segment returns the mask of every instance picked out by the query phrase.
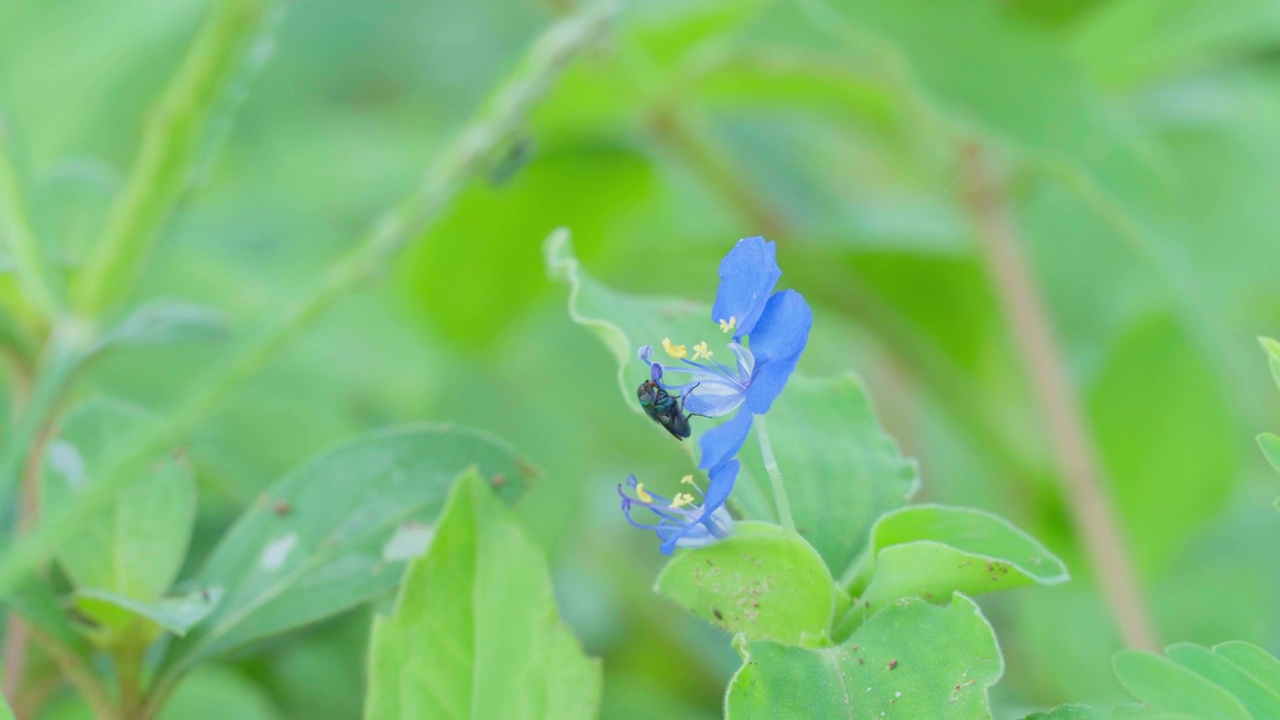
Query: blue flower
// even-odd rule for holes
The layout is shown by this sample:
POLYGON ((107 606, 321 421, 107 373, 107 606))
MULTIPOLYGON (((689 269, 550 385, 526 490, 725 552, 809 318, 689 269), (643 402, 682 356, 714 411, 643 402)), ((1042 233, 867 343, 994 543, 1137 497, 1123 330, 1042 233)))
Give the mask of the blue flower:
MULTIPOLYGON (((618 492, 622 499, 622 508, 629 522, 639 529, 654 531, 662 541, 661 553, 669 555, 677 548, 701 547, 728 536, 733 529, 733 521, 724 504, 735 482, 739 467, 738 461, 734 460, 721 465, 709 474, 710 482, 701 503, 690 493, 679 493, 671 500, 645 490, 643 483, 638 483, 634 475, 628 475, 627 485, 634 494, 634 498, 618 486, 618 492), (631 516, 633 507, 641 507, 651 512, 658 521, 651 523, 639 522, 631 516)), ((696 492, 702 494, 690 475, 681 480, 696 492)))
POLYGON ((790 290, 772 292, 781 273, 777 265, 775 244, 757 236, 740 240, 720 263, 720 283, 711 316, 724 332, 734 332, 728 349, 736 358, 732 368, 710 358, 714 355, 704 340, 696 345, 691 359, 686 346, 663 341, 664 350, 680 364, 654 363, 652 346, 641 347, 638 357, 650 367, 650 376, 672 395, 679 394, 687 413, 716 418, 737 412, 732 419, 704 433, 700 439, 701 459, 698 467, 711 473, 734 458, 748 436, 754 415, 764 415, 784 388, 805 347, 812 324, 812 312, 800 293, 790 290), (672 374, 681 374, 687 378, 683 383, 668 383, 665 379, 672 374))

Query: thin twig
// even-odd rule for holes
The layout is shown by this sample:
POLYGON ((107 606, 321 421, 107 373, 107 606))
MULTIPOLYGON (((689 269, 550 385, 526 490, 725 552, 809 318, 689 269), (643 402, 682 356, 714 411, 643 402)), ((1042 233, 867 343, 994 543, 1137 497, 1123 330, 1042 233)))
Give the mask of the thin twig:
POLYGON ((985 261, 1031 383, 1031 389, 1058 463, 1072 521, 1122 636, 1129 646, 1150 650, 1158 649, 1157 636, 1141 595, 1128 547, 1103 480, 1103 470, 1068 373, 1051 316, 1045 307, 1032 270, 1023 253, 1022 241, 1010 216, 1004 192, 976 141, 965 145, 964 154, 968 168, 960 184, 962 199, 977 228, 985 261))
MULTIPOLYGON (((19 492, 18 513, 14 536, 21 539, 31 532, 38 522, 40 507, 40 469, 44 450, 52 430, 51 421, 37 433, 29 451, 23 471, 19 492)), ((0 681, 0 689, 5 697, 16 697, 23 684, 31 635, 31 630, 27 622, 16 613, 10 612, 7 618, 2 654, 4 664, 3 677, 0 681)))
POLYGON ((72 649, 36 628, 32 628, 31 633, 32 640, 56 665, 63 677, 67 679, 85 700, 98 720, 116 720, 119 715, 110 694, 99 678, 81 656, 72 649))

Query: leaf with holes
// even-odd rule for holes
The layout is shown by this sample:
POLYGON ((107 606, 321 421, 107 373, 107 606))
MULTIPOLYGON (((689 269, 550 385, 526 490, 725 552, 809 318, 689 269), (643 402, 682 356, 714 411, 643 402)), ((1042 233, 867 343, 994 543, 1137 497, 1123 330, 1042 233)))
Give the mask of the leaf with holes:
POLYGON ((857 602, 839 628, 845 632, 864 617, 901 598, 915 597, 936 601, 949 598, 954 591, 974 594, 1034 584, 1054 585, 1070 579, 1065 565, 1037 541, 1002 518, 980 510, 936 505, 916 505, 887 514, 878 520, 872 531, 871 544, 848 585, 857 602))
MULTIPOLYGON (((196 495, 194 473, 188 461, 180 453, 157 459, 146 474, 122 489, 108 506, 88 519, 58 550, 57 558, 77 588, 103 591, 144 603, 158 599, 170 589, 184 560, 195 519, 196 495)), ((119 438, 161 422, 142 409, 116 400, 96 398, 81 404, 67 417, 58 436, 46 448, 42 479, 43 501, 50 507, 68 507, 97 481, 100 465, 107 460, 119 438)))
POLYGON ((1003 660, 992 629, 974 602, 957 592, 949 605, 939 606, 912 599, 893 604, 867 621, 844 644, 813 650, 766 641, 746 643, 738 647, 744 663, 730 683, 726 698, 726 720, 808 720, 812 718, 885 717, 971 720, 990 716, 987 691, 1003 674, 1003 660))
POLYGON ((786 644, 801 644, 807 638, 814 642, 828 633, 837 594, 830 573, 814 549, 803 540, 775 525, 756 522, 739 522, 731 537, 705 547, 680 551, 667 564, 657 579, 656 590, 705 620, 731 633, 743 633, 748 640, 772 640, 786 644))
POLYGON ((175 644, 166 662, 166 682, 171 682, 200 661, 261 639, 320 620, 357 605, 397 585, 406 561, 422 553, 430 543, 434 524, 458 473, 475 465, 507 502, 519 497, 532 481, 533 470, 506 445, 483 433, 447 425, 421 425, 371 433, 321 454, 268 488, 219 543, 196 580, 200 589, 222 593, 214 613, 175 644))

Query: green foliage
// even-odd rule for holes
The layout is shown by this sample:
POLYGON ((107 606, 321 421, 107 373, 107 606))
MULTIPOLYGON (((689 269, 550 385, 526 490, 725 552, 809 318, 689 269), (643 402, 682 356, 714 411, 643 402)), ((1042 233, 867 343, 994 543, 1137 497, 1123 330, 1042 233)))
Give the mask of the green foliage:
POLYGON ((990 625, 973 602, 957 592, 949 604, 940 607, 916 600, 904 600, 874 615, 845 642, 834 647, 812 650, 763 641, 746 644, 740 648, 744 664, 731 681, 726 700, 726 717, 735 720, 758 718, 878 717, 881 712, 889 716, 968 719, 989 716, 987 690, 1002 676, 1005 665, 990 625))
POLYGON ((1127 651, 1115 657, 1114 664, 1117 675, 1126 688, 1144 702, 1158 708, 1200 717, 1210 717, 1234 720, 1248 720, 1251 716, 1246 708, 1227 690, 1217 685, 1213 681, 1182 665, 1153 654, 1139 651, 1127 651))
POLYGON ((851 622, 870 614, 901 598, 916 597, 935 602, 944 601, 955 591, 971 595, 1033 584, 1054 585, 1070 579, 1065 565, 1036 540, 1003 519, 979 510, 920 504, 885 514, 876 523, 871 532, 871 542, 863 561, 855 569, 849 587, 857 602, 849 613, 851 622))
MULTIPOLYGON (((1240 637, 1261 644, 1171 645, 1164 656, 1122 656, 1119 675, 1152 707, 1064 705, 1031 718, 1202 718, 1275 716, 1280 589, 1269 552, 1280 540, 1277 491, 1242 438, 1277 426, 1275 398, 1245 340, 1280 324, 1275 189, 1280 186, 1280 7, 1270 0, 312 3, 305 7, 267 0, 0 2, 0 603, 32 626, 25 661, 5 662, 20 716, 41 720, 207 718, 350 720, 362 703, 370 612, 346 608, 388 601, 439 518, 457 476, 473 464, 512 502, 517 522, 476 483, 468 534, 477 574, 481 557, 528 583, 491 625, 506 635, 475 663, 494 703, 518 697, 506 682, 507 642, 538 633, 579 676, 580 699, 600 691, 556 611, 604 659, 600 716, 716 718, 734 662, 721 629, 740 635, 743 664, 727 707, 732 716, 947 717, 954 673, 980 655, 987 677, 955 701, 968 717, 1016 717, 1069 700, 1121 700, 1123 688, 1100 671, 1127 628, 1114 621, 1098 581, 1097 553, 1061 482, 1072 470, 1056 458, 1055 421, 1034 398, 1036 361, 1012 352, 1029 322, 1053 345, 1143 591, 1138 607, 1167 638, 1240 637), (613 486, 629 472, 658 487, 688 471, 699 437, 678 444, 637 412, 635 349, 670 337, 679 344, 720 337, 708 316, 717 260, 736 237, 762 234, 778 242, 784 285, 803 292, 816 313, 810 349, 769 416, 769 435, 796 520, 797 536, 769 524, 779 519, 760 452, 749 442, 729 505, 738 531, 730 540, 676 553, 667 564, 618 514, 613 486), (349 466, 311 467, 270 482, 342 439, 426 418, 497 431, 549 472, 527 488, 521 463, 506 446, 466 433, 350 453, 349 466), (994 640, 963 593, 1066 581, 1066 566, 1085 570, 1068 587, 1029 588, 988 607, 1010 662, 987 704, 994 640), (1026 252, 1025 290, 1045 300, 1041 318, 1010 302, 991 228, 1026 252), (858 646, 904 650, 892 671, 841 654, 858 646), (989 205, 973 202, 976 152, 996 179, 989 205), (881 679, 922 684, 924 691, 886 697, 881 679), (511 557, 480 542, 488 534, 517 537, 511 557), (378 468, 404 461, 404 484, 378 468)), ((412 625, 418 641, 379 634, 406 668, 441 634, 431 618, 404 617, 409 598, 477 609, 476 594, 401 587, 401 611, 377 622, 412 625)), ((1257 438, 1265 457, 1280 470, 1280 434, 1257 438)), ((1280 341, 1261 340, 1280 386, 1280 341)), ((4 656, 22 658, 22 632, 6 633, 4 656)))
POLYGON ((1026 720, 1082 720, 1135 717, 1180 720, 1188 718, 1258 720, 1280 716, 1280 661, 1262 649, 1245 642, 1232 641, 1209 648, 1191 643, 1177 643, 1166 648, 1164 656, 1137 650, 1126 650, 1116 655, 1113 662, 1117 676, 1123 685, 1144 704, 1140 707, 1122 706, 1106 710, 1080 705, 1061 706, 1050 712, 1031 715, 1026 720))
POLYGON ((681 552, 668 563, 657 578, 655 590, 708 622, 732 633, 740 633, 749 640, 769 640, 794 645, 819 642, 827 635, 835 605, 836 594, 830 574, 813 547, 775 525, 756 522, 737 523, 732 537, 706 547, 681 552))
MULTIPOLYGON (((60 549, 58 560, 78 587, 105 591, 143 602, 157 599, 171 587, 184 560, 195 517, 196 491, 192 468, 183 454, 178 452, 156 459, 147 474, 116 497, 112 505, 81 526, 77 535, 60 549)), ((141 409, 108 399, 95 399, 80 406, 65 420, 58 438, 49 443, 42 484, 43 499, 55 507, 69 505, 77 493, 87 491, 101 475, 102 463, 114 449, 111 443, 122 434, 160 421, 141 409)))
POLYGON ((636 353, 642 345, 657 345, 665 338, 691 338, 704 336, 715 326, 710 319, 710 306, 683 299, 637 297, 608 288, 583 271, 571 245, 569 232, 562 228, 548 236, 544 244, 544 259, 551 277, 569 284, 569 315, 576 322, 590 329, 610 351, 617 362, 619 387, 626 402, 634 404, 636 384, 635 373, 627 370, 637 367, 636 353))
POLYGON ((598 663, 585 657, 574 635, 558 619, 547 566, 538 549, 527 539, 509 512, 495 499, 484 476, 472 471, 463 475, 455 484, 427 552, 410 565, 393 615, 375 619, 369 656, 369 690, 364 717, 374 720, 427 717, 454 718, 547 718, 586 719, 596 716, 602 680, 598 663))
POLYGON ((859 378, 848 375, 824 379, 794 378, 770 412, 770 429, 779 468, 788 482, 788 492, 798 531, 822 556, 834 575, 843 572, 864 548, 873 523, 882 514, 906 504, 920 485, 915 462, 904 457, 895 442, 881 427, 871 405, 869 394, 859 378))
POLYGON ((195 580, 198 586, 223 597, 210 617, 173 646, 166 664, 177 674, 213 656, 325 618, 378 596, 398 583, 404 563, 424 552, 456 475, 472 465, 510 502, 523 493, 533 479, 529 465, 504 445, 487 435, 448 426, 418 426, 375 432, 316 457, 266 490, 219 543, 195 580))

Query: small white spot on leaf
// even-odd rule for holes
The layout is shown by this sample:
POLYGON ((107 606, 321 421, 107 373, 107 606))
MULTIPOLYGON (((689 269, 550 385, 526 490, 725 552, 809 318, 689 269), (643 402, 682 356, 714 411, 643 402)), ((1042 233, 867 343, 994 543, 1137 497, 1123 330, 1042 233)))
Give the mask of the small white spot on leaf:
POLYGON ((398 527, 394 535, 387 541, 382 550, 382 559, 388 562, 407 560, 421 556, 427 550, 435 533, 435 528, 429 525, 413 522, 406 522, 398 527))
POLYGON ((297 544, 298 538, 297 533, 291 533, 273 541, 267 545, 262 554, 260 561, 260 565, 264 570, 271 571, 277 570, 284 565, 288 557, 297 544))
POLYGON ((49 445, 47 452, 47 459, 50 467, 55 471, 64 476, 69 487, 74 488, 81 488, 86 484, 85 463, 77 448, 71 443, 64 440, 56 440, 49 445))

